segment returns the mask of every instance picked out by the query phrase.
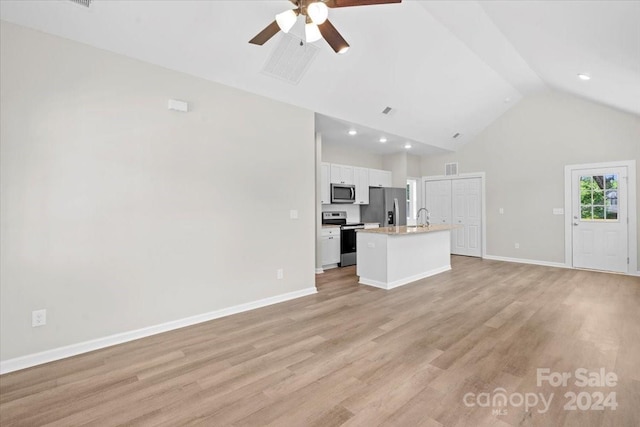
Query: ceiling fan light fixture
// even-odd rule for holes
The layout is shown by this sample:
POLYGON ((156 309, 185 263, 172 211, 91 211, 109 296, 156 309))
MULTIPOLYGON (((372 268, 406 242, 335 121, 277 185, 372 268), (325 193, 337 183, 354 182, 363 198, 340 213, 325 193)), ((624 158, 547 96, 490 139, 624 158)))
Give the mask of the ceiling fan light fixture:
POLYGON ((293 10, 288 10, 284 12, 277 14, 275 18, 277 23, 280 28, 284 33, 288 33, 294 25, 297 19, 297 15, 298 15, 297 11, 292 9, 293 10))
POLYGON ((327 20, 328 16, 328 8, 325 3, 318 1, 312 3, 307 6, 307 14, 316 25, 321 25, 327 20))
POLYGON ((311 22, 307 22, 305 25, 305 38, 307 43, 311 43, 321 39, 323 37, 322 36, 318 27, 315 23, 311 22))

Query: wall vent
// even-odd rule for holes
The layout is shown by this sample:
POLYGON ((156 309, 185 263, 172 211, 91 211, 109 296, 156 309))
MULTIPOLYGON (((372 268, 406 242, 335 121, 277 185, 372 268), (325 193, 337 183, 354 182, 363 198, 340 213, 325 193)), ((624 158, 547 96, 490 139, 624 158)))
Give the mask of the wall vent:
POLYGON ((298 84, 314 59, 319 52, 320 48, 312 44, 303 42, 298 38, 286 33, 281 33, 280 39, 267 60, 262 70, 263 74, 280 79, 292 84, 298 84))
POLYGON ((458 139, 456 138, 460 137, 461 134, 458 132, 454 134, 453 137, 454 139, 458 139))
POLYGON ((392 108, 388 106, 383 109, 382 114, 388 115, 392 110, 392 108))
POLYGON ((459 175, 458 174, 458 162, 454 162, 456 163, 446 163, 445 166, 445 176, 459 175))
POLYGON ((69 0, 73 3, 89 8, 93 0, 69 0))

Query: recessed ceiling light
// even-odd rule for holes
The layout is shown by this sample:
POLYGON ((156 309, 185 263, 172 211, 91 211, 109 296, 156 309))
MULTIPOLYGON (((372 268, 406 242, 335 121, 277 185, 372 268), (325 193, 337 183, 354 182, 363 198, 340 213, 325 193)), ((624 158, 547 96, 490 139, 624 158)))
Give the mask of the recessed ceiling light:
POLYGON ((357 133, 358 132, 354 129, 352 129, 348 131, 348 134, 352 136, 356 135, 357 133))
POLYGON ((408 141, 404 146, 405 149, 409 149, 413 147, 412 146, 408 141))
POLYGON ((504 103, 509 103, 511 100, 511 98, 507 97, 508 98, 504 98, 504 103))
POLYGON ((379 140, 380 143, 385 143, 387 142, 387 138, 385 137, 381 137, 379 140))
POLYGON ((583 73, 579 73, 578 75, 577 73, 578 78, 584 81, 587 81, 591 79, 592 78, 588 75, 583 73))

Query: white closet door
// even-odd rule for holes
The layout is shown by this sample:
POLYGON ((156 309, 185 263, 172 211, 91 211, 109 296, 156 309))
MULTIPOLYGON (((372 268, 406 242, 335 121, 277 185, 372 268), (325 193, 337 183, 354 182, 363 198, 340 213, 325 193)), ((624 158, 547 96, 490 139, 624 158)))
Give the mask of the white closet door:
POLYGON ((429 211, 432 224, 451 224, 451 180, 440 180, 436 181, 426 181, 425 188, 425 206, 429 211))
POLYGON ((453 224, 461 227, 452 231, 452 254, 481 257, 482 253, 481 232, 481 178, 469 178, 467 179, 458 179, 452 180, 451 188, 452 200, 452 212, 453 224))
POLYGON ((482 178, 454 178, 456 179, 430 180, 425 180, 425 207, 429 210, 432 224, 449 224, 458 225, 461 227, 451 231, 451 254, 482 257, 482 178))

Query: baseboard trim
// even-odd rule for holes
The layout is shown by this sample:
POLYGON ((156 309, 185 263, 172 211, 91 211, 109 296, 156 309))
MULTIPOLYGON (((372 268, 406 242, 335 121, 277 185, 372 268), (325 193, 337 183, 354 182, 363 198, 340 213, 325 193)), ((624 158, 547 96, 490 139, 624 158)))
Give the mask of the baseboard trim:
POLYGON ((316 287, 312 287, 279 295, 210 312, 139 329, 66 346, 3 361, 0 361, 0 374, 3 374, 74 356, 112 346, 181 328, 232 315, 306 296, 317 293, 316 287))
MULTIPOLYGON (((544 261, 525 259, 486 255, 483 259, 499 261, 518 263, 536 265, 569 269, 574 269, 574 267, 563 263, 560 263, 544 261)), ((640 276, 640 271, 636 272, 620 273, 604 271, 600 271, 604 273, 620 274, 634 276, 640 276)), ((597 271, 595 270, 586 270, 589 271, 597 271)))
POLYGON ((399 280, 393 282, 387 283, 370 279, 359 277, 359 283, 383 289, 388 290, 414 282, 421 279, 425 278, 451 270, 451 265, 441 267, 422 273, 399 280))
POLYGON ((483 259, 491 260, 508 262, 526 264, 545 266, 551 267, 564 268, 573 268, 563 263, 545 261, 525 259, 505 257, 489 255, 484 255, 483 259))
POLYGON ((324 269, 322 268, 316 268, 315 270, 315 274, 322 274, 324 273, 324 269))

